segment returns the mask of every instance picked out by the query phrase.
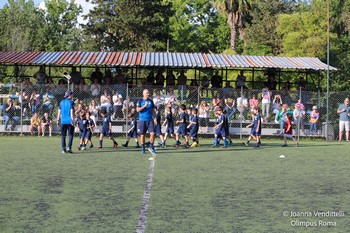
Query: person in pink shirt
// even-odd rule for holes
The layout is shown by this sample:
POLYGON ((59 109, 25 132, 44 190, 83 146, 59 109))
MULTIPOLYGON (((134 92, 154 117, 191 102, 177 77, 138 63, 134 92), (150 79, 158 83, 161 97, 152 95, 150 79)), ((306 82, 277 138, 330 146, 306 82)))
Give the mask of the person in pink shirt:
POLYGON ((258 98, 257 100, 255 93, 249 101, 249 105, 252 112, 253 108, 258 106, 258 98))

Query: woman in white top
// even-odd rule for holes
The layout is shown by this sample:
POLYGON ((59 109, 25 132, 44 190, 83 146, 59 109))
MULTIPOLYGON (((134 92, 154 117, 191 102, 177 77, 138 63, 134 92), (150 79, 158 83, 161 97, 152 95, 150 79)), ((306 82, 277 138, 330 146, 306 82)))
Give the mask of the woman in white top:
POLYGON ((111 106, 111 97, 108 93, 108 90, 106 89, 104 89, 103 93, 100 98, 101 108, 105 108, 107 112, 108 116, 109 115, 111 106))
POLYGON ((95 97, 99 96, 99 95, 101 91, 101 87, 99 83, 98 84, 98 79, 94 79, 94 82, 91 84, 90 89, 92 96, 95 97))
POLYGON ((118 90, 116 90, 115 93, 112 98, 113 102, 114 118, 122 118, 123 116, 122 108, 123 104, 123 98, 121 94, 120 95, 118 90))
POLYGON ((262 91, 262 116, 268 118, 269 116, 270 107, 271 99, 270 101, 271 97, 271 92, 267 89, 269 88, 263 88, 262 91))
POLYGON ((205 131, 207 134, 208 132, 208 128, 210 116, 210 107, 204 99, 199 106, 198 108, 199 110, 199 116, 198 114, 199 120, 199 132, 203 132, 205 132, 204 131, 202 131, 202 127, 205 127, 205 131))
POLYGON ((130 96, 126 96, 128 97, 123 101, 122 113, 123 112, 124 119, 126 119, 129 113, 134 113, 135 109, 133 108, 135 108, 134 101, 133 103, 130 99, 130 96))
MULTIPOLYGON (((95 125, 97 126, 96 121, 97 123, 98 117, 98 112, 99 108, 96 104, 94 99, 91 100, 88 110, 89 109, 91 119, 94 121, 95 125)), ((95 128, 96 129, 97 127, 95 127, 95 128)))
POLYGON ((299 123, 299 127, 303 130, 301 131, 305 133, 304 125, 303 123, 303 119, 305 115, 304 105, 299 101, 295 104, 295 108, 293 112, 293 116, 295 121, 295 124, 298 126, 299 123))

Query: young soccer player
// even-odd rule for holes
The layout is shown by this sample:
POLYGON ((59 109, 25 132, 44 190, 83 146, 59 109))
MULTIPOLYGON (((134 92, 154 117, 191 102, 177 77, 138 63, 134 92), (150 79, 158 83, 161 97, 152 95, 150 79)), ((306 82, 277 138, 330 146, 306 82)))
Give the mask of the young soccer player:
POLYGON ((113 143, 113 147, 116 148, 117 148, 118 144, 114 139, 112 135, 111 128, 112 130, 112 125, 110 116, 107 115, 107 112, 105 108, 102 108, 101 112, 102 120, 102 128, 100 133, 100 137, 98 149, 99 149, 103 148, 102 143, 103 145, 103 137, 105 136, 109 138, 113 143))
POLYGON ((260 107, 256 106, 254 107, 253 108, 254 117, 253 120, 253 126, 251 132, 253 136, 255 136, 256 143, 255 147, 258 148, 260 147, 261 143, 260 138, 261 140, 261 117, 259 113, 259 108, 260 107))
POLYGON ((96 125, 95 126, 95 121, 91 118, 91 114, 88 110, 86 113, 86 119, 88 124, 87 125, 87 129, 85 137, 85 145, 87 145, 89 141, 90 143, 90 148, 93 148, 92 137, 94 128, 96 125))
POLYGON ((186 106, 183 104, 181 104, 180 107, 180 119, 176 121, 176 124, 179 124, 179 126, 178 130, 176 134, 176 147, 180 147, 178 146, 182 144, 181 143, 179 140, 179 136, 181 135, 186 138, 185 139, 184 147, 187 148, 189 147, 188 140, 187 130, 186 125, 186 106))
POLYGON ((224 146, 223 144, 223 148, 227 148, 227 137, 228 133, 226 125, 227 123, 227 119, 225 115, 224 116, 222 107, 217 107, 216 111, 217 119, 217 123, 214 127, 215 131, 214 145, 211 147, 217 147, 219 144, 219 137, 221 136, 223 140, 224 146))
POLYGON ((254 121, 255 115, 253 109, 251 111, 251 116, 252 120, 251 124, 247 125, 246 128, 248 128, 252 127, 251 132, 250 130, 250 134, 246 142, 244 142, 242 143, 246 146, 249 146, 249 144, 251 140, 252 137, 255 141, 256 139, 256 137, 254 135, 255 129, 253 129, 254 121))
POLYGON ((80 146, 79 144, 78 149, 79 150, 85 150, 86 148, 85 139, 87 131, 88 125, 88 121, 86 119, 86 115, 83 109, 79 112, 79 116, 78 116, 76 121, 76 125, 79 129, 80 146))
POLYGON ((130 123, 129 128, 127 132, 127 140, 125 144, 122 144, 123 147, 128 147, 128 146, 130 139, 130 138, 134 138, 135 140, 136 145, 135 148, 140 148, 138 140, 137 131, 137 121, 134 113, 129 113, 128 116, 130 123))
POLYGON ((191 147, 198 147, 199 145, 198 135, 199 125, 199 120, 197 114, 198 114, 198 110, 197 108, 193 108, 188 127, 190 131, 190 133, 189 133, 192 140, 192 144, 191 147))
POLYGON ((42 133, 42 137, 46 136, 45 135, 46 128, 48 128, 49 133, 49 137, 53 136, 52 135, 52 117, 49 116, 48 112, 45 112, 41 122, 43 123, 41 123, 42 133))
POLYGON ((155 134, 155 136, 160 138, 161 142, 160 144, 163 149, 165 147, 164 138, 161 131, 162 126, 161 123, 161 114, 158 108, 156 108, 156 116, 154 120, 155 134))
POLYGON ((169 134, 170 134, 170 136, 174 138, 174 124, 173 120, 172 111, 171 105, 168 105, 165 111, 166 116, 165 120, 162 125, 162 127, 167 126, 164 138, 164 148, 166 145, 166 140, 169 134))
POLYGON ((282 147, 286 147, 288 146, 287 143, 287 138, 291 138, 295 143, 295 146, 298 146, 298 142, 296 140, 293 136, 292 123, 292 114, 288 113, 287 112, 286 119, 284 130, 284 145, 283 143, 282 147))

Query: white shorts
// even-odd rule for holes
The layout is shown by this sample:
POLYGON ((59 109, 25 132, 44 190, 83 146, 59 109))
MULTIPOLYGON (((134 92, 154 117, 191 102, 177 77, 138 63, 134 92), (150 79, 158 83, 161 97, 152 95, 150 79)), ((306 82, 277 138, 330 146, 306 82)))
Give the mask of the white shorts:
POLYGON ((344 131, 344 127, 345 129, 346 132, 349 132, 350 126, 350 122, 348 121, 341 121, 340 119, 339 124, 339 131, 342 132, 344 131))

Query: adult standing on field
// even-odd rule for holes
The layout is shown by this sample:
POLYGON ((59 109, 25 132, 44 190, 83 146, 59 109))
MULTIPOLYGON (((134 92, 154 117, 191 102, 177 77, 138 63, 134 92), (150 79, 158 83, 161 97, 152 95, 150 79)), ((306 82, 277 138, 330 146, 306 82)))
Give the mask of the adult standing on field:
POLYGON ((347 141, 349 141, 349 137, 350 121, 349 115, 350 109, 349 102, 349 98, 345 98, 344 103, 339 105, 339 106, 337 110, 337 114, 339 114, 339 141, 343 140, 342 139, 343 133, 344 127, 346 132, 346 134, 345 132, 346 140, 347 141))
POLYGON ((150 134, 150 145, 148 150, 150 151, 152 155, 156 155, 156 150, 155 152, 154 145, 155 133, 154 126, 153 113, 155 113, 156 108, 152 99, 149 98, 150 93, 147 89, 143 89, 143 98, 138 101, 136 110, 139 114, 139 120, 137 128, 137 133, 140 134, 140 139, 142 148, 141 153, 141 154, 145 154, 145 135, 148 131, 150 134))
POLYGON ((61 137, 62 153, 73 153, 72 151, 72 147, 74 132, 74 104, 72 100, 72 98, 73 92, 69 90, 65 92, 64 98, 60 103, 58 111, 57 124, 60 125, 61 133, 61 137), (68 147, 66 147, 66 138, 68 132, 68 147))

